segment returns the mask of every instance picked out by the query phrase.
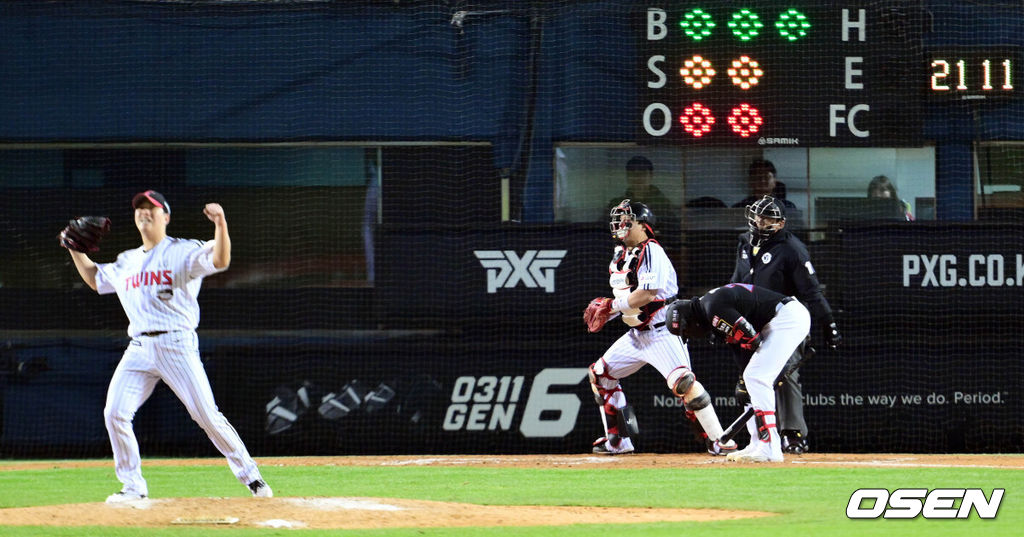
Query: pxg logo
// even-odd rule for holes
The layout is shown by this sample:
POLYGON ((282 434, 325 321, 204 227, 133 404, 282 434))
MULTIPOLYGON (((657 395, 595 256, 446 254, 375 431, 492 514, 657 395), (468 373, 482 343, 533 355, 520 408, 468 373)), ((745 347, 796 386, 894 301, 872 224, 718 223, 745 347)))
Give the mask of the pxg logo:
POLYGON ((543 287, 547 293, 555 293, 554 276, 555 268, 559 266, 568 250, 526 250, 521 258, 514 250, 477 250, 473 252, 487 272, 487 293, 496 293, 499 288, 514 288, 521 282, 528 288, 543 287))
POLYGON ((968 519, 973 507, 976 511, 978 516, 983 519, 994 519, 997 514, 1005 489, 994 489, 988 499, 983 490, 975 488, 939 488, 931 490, 914 488, 896 489, 890 494, 887 489, 877 489, 865 488, 854 491, 848 503, 846 513, 849 519, 876 519, 880 516, 885 519, 912 519, 920 515, 927 519, 968 519), (959 508, 954 504, 960 499, 959 508))

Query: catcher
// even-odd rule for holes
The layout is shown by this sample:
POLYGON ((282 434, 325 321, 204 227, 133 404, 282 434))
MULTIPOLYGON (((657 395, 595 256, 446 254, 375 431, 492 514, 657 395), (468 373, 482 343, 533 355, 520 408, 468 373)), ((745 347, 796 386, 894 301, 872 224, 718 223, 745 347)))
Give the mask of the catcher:
POLYGON ((611 318, 620 317, 629 328, 589 369, 589 377, 605 430, 605 435, 594 442, 593 452, 613 455, 634 452, 631 436, 638 433, 635 417, 618 382, 648 364, 659 370, 673 394, 682 399, 686 410, 693 413, 707 433, 707 446, 710 454, 717 455, 736 449, 736 444, 731 441, 718 445, 722 430, 710 396, 692 372, 687 348, 681 340, 665 330, 665 308, 666 298, 674 297, 678 290, 675 270, 662 247, 655 238, 655 216, 645 204, 625 199, 610 211, 610 228, 612 236, 618 243, 609 267, 610 283, 615 298, 595 298, 584 311, 584 319, 590 332, 598 332, 611 318))

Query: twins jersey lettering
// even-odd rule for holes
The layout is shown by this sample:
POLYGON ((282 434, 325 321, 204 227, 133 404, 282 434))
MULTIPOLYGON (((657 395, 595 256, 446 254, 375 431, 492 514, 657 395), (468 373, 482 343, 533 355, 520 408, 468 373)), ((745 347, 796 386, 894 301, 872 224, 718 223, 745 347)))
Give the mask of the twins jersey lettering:
POLYGON ((100 294, 116 293, 129 320, 128 335, 135 338, 142 332, 192 330, 198 328, 200 312, 197 300, 203 278, 220 271, 213 266, 212 252, 213 242, 167 237, 146 253, 142 247, 122 252, 114 263, 97 264, 98 271, 96 276, 97 290, 100 294))
POLYGON ((141 285, 158 285, 163 284, 168 286, 173 285, 173 281, 171 277, 171 270, 163 270, 165 271, 145 272, 125 279, 125 288, 126 292, 130 288, 137 288, 141 285))

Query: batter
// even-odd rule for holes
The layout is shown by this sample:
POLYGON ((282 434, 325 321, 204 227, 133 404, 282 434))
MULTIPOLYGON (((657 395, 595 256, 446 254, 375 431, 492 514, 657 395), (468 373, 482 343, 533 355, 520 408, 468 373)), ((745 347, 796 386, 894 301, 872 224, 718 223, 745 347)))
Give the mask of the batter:
POLYGON ((203 212, 214 225, 214 240, 208 242, 169 237, 165 231, 170 221, 170 207, 163 195, 150 189, 133 197, 134 221, 143 242, 141 247, 121 252, 114 263, 95 263, 84 253, 69 249, 76 268, 87 285, 101 294, 116 293, 129 320, 128 334, 131 340, 111 379, 104 409, 105 424, 110 438, 117 476, 123 489, 107 498, 107 503, 122 503, 146 498, 150 492, 142 475, 139 447, 132 424, 135 413, 148 398, 161 380, 169 386, 227 461, 232 472, 257 497, 272 497, 272 493, 236 431, 217 407, 207 376, 200 359, 196 330, 200 315, 197 298, 204 277, 227 269, 231 259, 231 243, 223 207, 216 203, 207 204, 203 212))
POLYGON ((745 449, 727 454, 727 460, 751 462, 783 462, 782 444, 776 428, 774 385, 792 353, 808 335, 810 328, 810 315, 806 307, 794 298, 767 289, 746 284, 729 284, 712 290, 702 297, 675 301, 667 309, 666 315, 669 332, 690 339, 706 338, 710 332, 731 346, 736 346, 753 354, 742 373, 753 407, 756 428, 750 443, 745 449))

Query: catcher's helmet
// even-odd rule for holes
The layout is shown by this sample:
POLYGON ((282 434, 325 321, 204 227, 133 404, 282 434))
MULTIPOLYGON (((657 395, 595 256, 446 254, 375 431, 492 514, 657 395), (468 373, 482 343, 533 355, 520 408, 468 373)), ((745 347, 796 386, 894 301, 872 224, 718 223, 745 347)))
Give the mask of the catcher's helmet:
POLYGON ((746 215, 748 222, 748 227, 751 234, 751 245, 759 246, 783 228, 786 218, 783 206, 773 197, 766 195, 746 207, 746 215), (759 222, 764 224, 759 226, 759 222))
POLYGON ((624 199, 610 211, 610 221, 609 225, 613 238, 620 240, 624 239, 632 226, 633 222, 643 223, 648 234, 653 237, 655 233, 653 228, 656 224, 656 218, 653 212, 648 206, 642 203, 624 199), (623 221, 621 216, 627 216, 629 220, 623 221))

